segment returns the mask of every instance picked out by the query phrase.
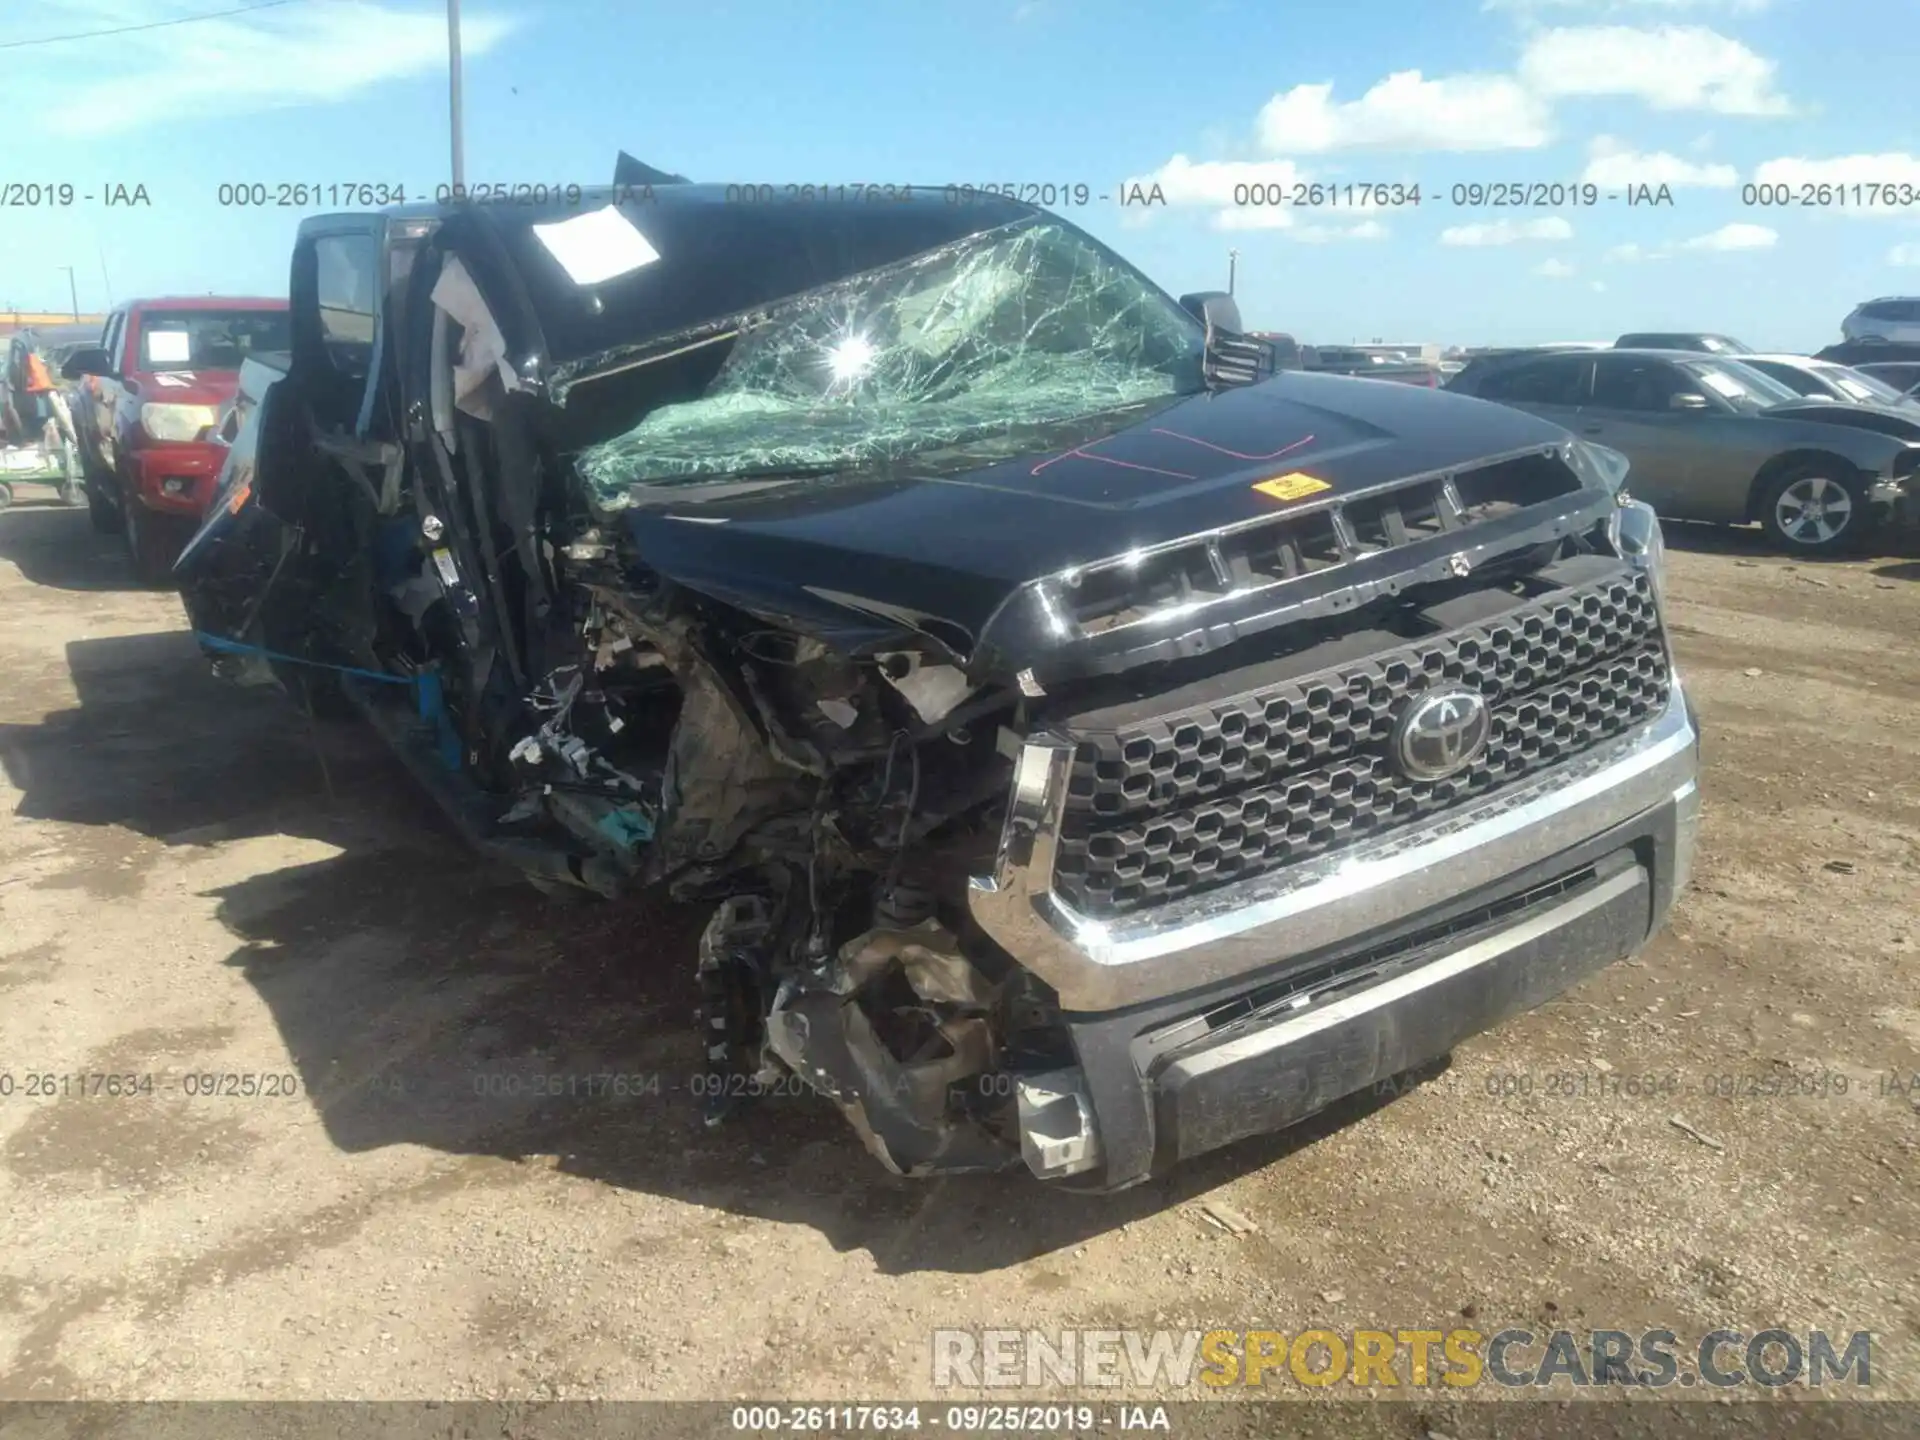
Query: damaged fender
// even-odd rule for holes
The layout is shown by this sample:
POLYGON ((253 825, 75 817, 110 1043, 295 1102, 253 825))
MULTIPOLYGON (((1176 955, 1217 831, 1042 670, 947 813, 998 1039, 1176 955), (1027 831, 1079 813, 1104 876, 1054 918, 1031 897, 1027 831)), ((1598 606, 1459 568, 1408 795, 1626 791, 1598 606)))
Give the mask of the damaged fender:
POLYGON ((848 942, 824 970, 785 981, 767 1019, 767 1045, 796 1074, 838 1106, 872 1154, 897 1175, 907 1176, 1002 1169, 1018 1157, 954 1104, 953 1088, 994 1070, 996 1044, 986 1011, 999 992, 961 953, 956 936, 931 919, 909 929, 875 929, 848 942), (912 1049, 900 1054, 862 1002, 897 970, 924 1005, 924 1024, 905 1031, 912 1049))

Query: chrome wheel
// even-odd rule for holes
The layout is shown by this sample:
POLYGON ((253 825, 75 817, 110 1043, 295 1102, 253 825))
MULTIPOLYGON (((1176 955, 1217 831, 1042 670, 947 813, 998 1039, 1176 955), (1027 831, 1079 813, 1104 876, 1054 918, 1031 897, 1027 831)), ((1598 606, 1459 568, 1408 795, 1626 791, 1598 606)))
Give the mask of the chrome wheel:
POLYGON ((1828 545, 1842 534, 1851 522, 1854 501, 1845 487, 1822 476, 1814 475, 1796 479, 1782 490, 1775 503, 1775 520, 1780 533, 1795 543, 1812 546, 1828 545))

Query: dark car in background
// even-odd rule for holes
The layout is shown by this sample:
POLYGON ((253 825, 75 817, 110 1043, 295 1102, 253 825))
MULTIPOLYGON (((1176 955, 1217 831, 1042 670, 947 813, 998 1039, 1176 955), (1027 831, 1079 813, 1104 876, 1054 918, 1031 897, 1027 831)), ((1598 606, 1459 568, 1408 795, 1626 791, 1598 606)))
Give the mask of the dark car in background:
POLYGON ((109 317, 98 344, 73 351, 60 373, 77 383, 71 403, 90 513, 97 531, 123 534, 138 578, 145 584, 166 584, 174 561, 211 501, 225 451, 212 439, 223 409, 233 400, 242 363, 257 354, 286 351, 289 343, 287 301, 276 297, 200 297, 144 299, 118 308, 109 317))
POLYGON ((1880 364, 1920 362, 1920 343, 1899 342, 1876 338, 1843 341, 1816 351, 1813 358, 1855 367, 1880 364))
POLYGON ((1266 343, 1272 347, 1275 369, 1303 369, 1302 348, 1294 336, 1286 332, 1252 331, 1251 336, 1266 343))
POLYGON ((1315 372, 1390 381, 1439 389, 1445 378, 1438 366, 1399 354, 1387 355, 1350 346, 1303 346, 1300 351, 1300 368, 1315 372))
POLYGON ((1694 351, 1722 355, 1741 355, 1752 353, 1749 347, 1739 341, 1723 335, 1705 332, 1630 332, 1619 336, 1612 347, 1618 349, 1694 351))
POLYGON ((1778 543, 1793 551, 1834 551, 1859 541, 1875 521, 1905 505, 1920 455, 1920 430, 1910 417, 1888 408, 1808 400, 1738 360, 1698 352, 1613 350, 1594 352, 1553 352, 1517 355, 1456 377, 1449 388, 1532 412, 1629 458, 1631 492, 1665 516, 1727 524, 1759 522, 1778 543))

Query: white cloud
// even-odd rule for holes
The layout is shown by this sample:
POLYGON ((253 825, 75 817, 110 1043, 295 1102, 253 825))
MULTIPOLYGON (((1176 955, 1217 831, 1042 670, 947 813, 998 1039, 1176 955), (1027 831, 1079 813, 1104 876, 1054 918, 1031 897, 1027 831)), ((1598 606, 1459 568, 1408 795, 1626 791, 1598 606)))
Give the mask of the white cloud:
POLYGON ((1334 102, 1331 83, 1300 84, 1269 99, 1257 121, 1262 146, 1274 154, 1307 154, 1372 149, 1411 152, 1477 151, 1538 148, 1551 140, 1548 106, 1510 75, 1468 74, 1427 79, 1417 69, 1392 73, 1353 102, 1334 102))
POLYGON ((1628 263, 1645 260, 1662 258, 1659 252, 1649 250, 1634 242, 1628 242, 1610 247, 1602 257, 1608 261, 1628 263))
POLYGON ((1913 201, 1920 190, 1920 157, 1903 151, 1874 154, 1859 153, 1821 159, 1782 157, 1761 163, 1752 174, 1754 184, 1785 187, 1787 202, 1798 211, 1804 190, 1811 190, 1806 196, 1821 213, 1880 218, 1913 215, 1913 201))
MULTIPOLYGON (((1124 187, 1129 190, 1138 183, 1144 190, 1158 184, 1169 205, 1234 206, 1237 193, 1242 203, 1254 199, 1253 189, 1239 190, 1239 186, 1257 187, 1260 198, 1285 199, 1294 185, 1306 179, 1306 173, 1290 160, 1241 161, 1193 161, 1184 154, 1176 154, 1156 170, 1127 180, 1124 187)), ((1285 210, 1285 205, 1248 207, 1285 210)))
POLYGON ((1589 281, 1589 289, 1594 292, 1599 293, 1605 292, 1608 288, 1604 282, 1597 280, 1589 281))
POLYGON ((1905 242, 1894 246, 1887 252, 1886 263, 1895 266, 1920 266, 1920 242, 1905 242))
POLYGON ((1640 184, 1655 186, 1717 188, 1732 187, 1739 181, 1736 167, 1723 164, 1695 164, 1667 152, 1644 153, 1635 151, 1608 136, 1600 136, 1590 143, 1589 162, 1582 176, 1583 181, 1605 188, 1620 188, 1640 184))
MULTIPOLYGON (((1159 187, 1169 206, 1215 206, 1210 225, 1222 231, 1281 231, 1290 239, 1311 243, 1384 238, 1388 232, 1379 222, 1358 218, 1381 211, 1385 207, 1368 198, 1330 208, 1331 214, 1346 218, 1344 223, 1318 220, 1303 223, 1303 215, 1320 216, 1329 212, 1290 204, 1296 186, 1308 181, 1309 173, 1290 160, 1238 161, 1196 161, 1178 153, 1154 171, 1125 180, 1124 189, 1159 187)), ((1152 213, 1139 207, 1130 207, 1122 219, 1152 213)))
POLYGON ((1287 238, 1304 243, 1325 243, 1350 240, 1367 241, 1385 239, 1389 233, 1386 227, 1375 219, 1347 225, 1312 223, 1292 227, 1287 232, 1287 238))
POLYGON ((1559 216, 1530 220, 1505 220, 1464 225, 1444 229, 1439 237, 1442 244, 1453 246, 1500 246, 1519 242, 1563 240, 1571 238, 1574 232, 1569 222, 1559 216))
POLYGON ((1529 39, 1520 59, 1519 76, 1529 90, 1543 97, 1635 96, 1656 110, 1705 110, 1734 115, 1778 115, 1791 113, 1792 106, 1773 89, 1776 65, 1739 42, 1703 26, 1663 26, 1651 29, 1622 26, 1576 26, 1541 30, 1529 39))
POLYGON ((1534 267, 1531 273, 1539 277, 1555 279, 1571 278, 1576 272, 1571 264, 1557 258, 1547 260, 1534 267))
MULTIPOLYGON (((447 33, 444 14, 361 0, 333 0, 326 4, 292 6, 91 40, 84 50, 86 80, 34 81, 24 91, 45 90, 45 101, 21 106, 15 114, 39 113, 42 125, 57 135, 80 136, 119 134, 148 124, 242 114, 345 100, 381 82, 446 73, 447 33)), ((177 19, 185 12, 167 0, 94 0, 60 7, 60 18, 75 30, 177 19)), ((467 12, 462 19, 463 53, 470 57, 492 50, 519 22, 507 15, 467 12)))
POLYGON ((1773 247, 1778 239, 1778 233, 1770 228, 1756 224, 1735 222, 1713 231, 1681 242, 1681 248, 1689 250, 1730 251, 1765 249, 1773 247))
POLYGON ((1292 230, 1296 225, 1296 219, 1291 209, 1285 206, 1270 207, 1239 207, 1216 211, 1211 220, 1212 228, 1229 231, 1272 230, 1292 230))

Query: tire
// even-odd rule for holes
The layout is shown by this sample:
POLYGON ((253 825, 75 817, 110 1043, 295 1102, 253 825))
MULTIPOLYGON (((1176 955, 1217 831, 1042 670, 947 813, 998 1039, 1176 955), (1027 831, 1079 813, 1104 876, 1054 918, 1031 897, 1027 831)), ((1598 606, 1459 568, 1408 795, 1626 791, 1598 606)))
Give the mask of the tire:
POLYGON ((1850 549, 1869 528, 1866 484, 1846 463, 1836 459, 1823 463, 1813 461, 1799 462, 1781 471, 1764 487, 1758 509, 1763 528, 1777 544, 1790 552, 1805 554, 1838 554, 1850 549))
POLYGON ((108 499, 115 482, 112 474, 101 475, 88 470, 84 486, 86 503, 92 528, 98 534, 109 535, 121 533, 123 527, 123 519, 120 509, 108 499))
POLYGON ((137 580, 143 586, 151 588, 174 588, 172 565, 191 536, 174 517, 154 515, 136 503, 128 503, 124 515, 124 538, 137 580))
POLYGON ((14 496, 10 484, 0 480, 0 511, 4 511, 12 505, 14 496))

